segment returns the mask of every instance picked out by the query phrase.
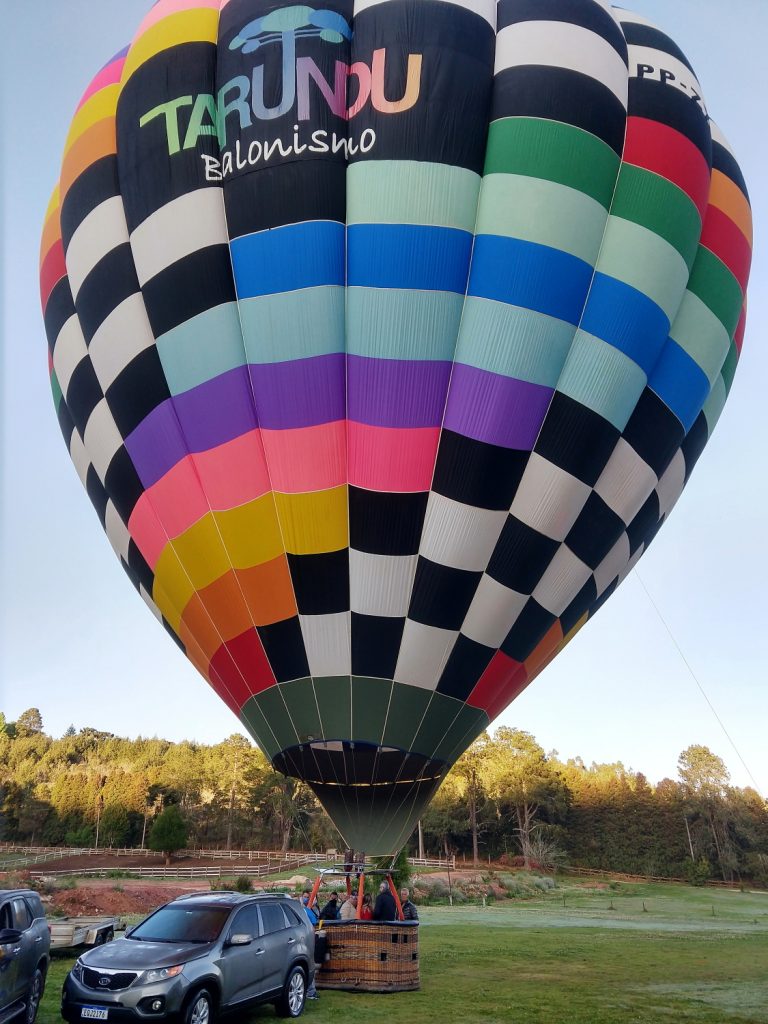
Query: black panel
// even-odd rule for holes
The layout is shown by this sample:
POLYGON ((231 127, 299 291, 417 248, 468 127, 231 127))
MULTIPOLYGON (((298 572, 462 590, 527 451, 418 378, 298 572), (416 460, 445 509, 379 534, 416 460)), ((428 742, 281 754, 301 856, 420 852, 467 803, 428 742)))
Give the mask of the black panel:
POLYGON ((284 760, 290 757, 296 776, 309 783, 338 781, 350 785, 363 785, 373 782, 382 783, 433 777, 439 774, 445 766, 443 761, 430 759, 420 754, 382 748, 374 744, 344 741, 342 750, 325 749, 321 743, 309 743, 285 749, 272 760, 278 771, 286 771, 284 760), (323 776, 318 779, 319 770, 323 776))
POLYGON ((585 406, 560 392, 555 391, 534 449, 542 457, 591 487, 595 485, 616 445, 620 432, 604 418, 585 406))
POLYGON ((697 418, 681 445, 686 467, 685 478, 686 484, 691 474, 709 439, 709 430, 705 415, 702 411, 697 418))
POLYGON ((108 316, 127 298, 140 290, 133 259, 130 243, 126 242, 117 246, 99 261, 86 277, 77 295, 76 306, 82 329, 87 343, 91 341, 97 330, 108 316))
POLYGON ((57 417, 61 431, 68 449, 70 448, 72 434, 75 428, 74 421, 63 397, 62 397, 58 404, 57 417))
POLYGON ((306 678, 310 675, 299 618, 294 617, 270 625, 258 627, 257 631, 274 674, 278 682, 284 682, 294 679, 306 678))
POLYGON ((683 441, 684 429, 678 419, 659 397, 650 388, 646 387, 631 415, 623 434, 624 439, 651 468, 659 478, 666 469, 683 441))
POLYGON ((595 3, 586 4, 581 0, 499 0, 497 7, 497 33, 510 25, 528 21, 564 22, 585 28, 600 36, 613 47, 627 64, 627 46, 621 30, 612 17, 595 3))
POLYGON ((244 175, 225 182, 226 212, 229 236, 232 240, 243 235, 283 225, 315 220, 346 222, 346 166, 316 159, 312 163, 299 161, 261 169, 257 175, 244 175))
POLYGON ((570 632, 595 601, 597 597, 597 589, 594 577, 590 577, 576 597, 560 617, 561 626, 564 636, 570 632))
POLYGON ((108 404, 117 426, 123 438, 127 438, 138 425, 159 405, 171 397, 167 385, 157 349, 152 347, 145 350, 133 359, 121 372, 106 392, 108 404))
POLYGON ((183 643, 170 624, 165 618, 161 620, 166 631, 178 648, 186 655, 186 649, 183 643))
POLYGON ((408 493, 392 493, 376 492, 349 486, 350 547, 368 553, 395 556, 412 555, 418 552, 428 497, 428 492, 408 493))
MULTIPOLYGON (((356 17, 351 59, 371 67, 374 51, 385 51, 384 96, 395 101, 404 95, 409 54, 423 54, 419 96, 412 108, 396 114, 379 113, 369 101, 349 123, 350 136, 358 137, 368 129, 375 131, 376 141, 368 156, 360 155, 351 159, 416 160, 465 167, 481 174, 484 162, 495 49, 495 32, 483 18, 454 4, 415 4, 410 0, 394 0, 362 10, 356 17)), ((349 103, 354 103, 357 94, 353 83, 349 103)))
POLYGON ((75 308, 68 277, 65 277, 58 281, 52 290, 45 308, 44 319, 46 333, 50 352, 54 351, 56 341, 64 325, 75 313, 75 308))
POLYGON ((568 548, 583 562, 594 571, 614 545, 624 531, 625 527, 623 520, 613 511, 597 493, 593 491, 568 535, 566 541, 568 548))
POLYGON ((597 600, 590 610, 589 614, 590 618, 597 613, 610 598, 616 590, 618 586, 618 578, 609 584, 609 586, 597 600))
POLYGON ((740 168, 736 160, 730 152, 721 144, 713 139, 712 146, 712 166, 732 180, 739 188, 748 199, 749 195, 744 177, 740 168))
POLYGON ((126 561, 120 556, 120 563, 124 571, 137 592, 139 591, 139 580, 137 575, 126 561))
POLYGON ((192 112, 192 103, 183 104, 166 115, 160 112, 140 127, 142 118, 162 105, 187 97, 192 98, 202 94, 216 95, 216 47, 211 43, 196 42, 177 45, 154 56, 136 70, 123 86, 118 105, 116 118, 119 176, 128 226, 130 233, 151 214, 174 199, 206 185, 203 153, 218 159, 219 148, 217 137, 204 135, 189 149, 182 148, 192 112), (178 152, 169 153, 168 120, 178 132, 178 152))
POLYGON ((681 91, 675 87, 650 78, 630 78, 629 83, 629 100, 628 111, 630 115, 649 119, 668 126, 685 136, 698 148, 710 165, 712 156, 711 130, 704 110, 691 95, 681 91))
POLYGON ((461 503, 491 510, 509 510, 529 457, 529 453, 484 443, 444 429, 441 435, 433 482, 434 491, 461 503))
POLYGON ((530 656, 556 620, 556 616, 549 612, 537 603, 534 599, 530 598, 518 618, 501 647, 503 653, 515 660, 522 663, 530 656))
POLYGON ((531 594, 559 547, 559 543, 539 533, 510 514, 507 520, 488 567, 488 574, 498 582, 521 594, 531 594))
POLYGON ((87 422, 96 406, 104 396, 90 359, 84 357, 77 365, 72 375, 67 389, 66 400, 71 414, 82 436, 83 436, 87 422))
POLYGON ((607 87, 591 77, 569 69, 531 65, 522 65, 503 70, 495 77, 491 120, 517 116, 554 120, 581 128, 607 143, 618 155, 622 154, 626 124, 626 113, 621 102, 607 87))
POLYGON ((297 555, 289 553, 287 556, 299 613, 307 615, 331 614, 350 610, 349 583, 349 550, 345 548, 340 551, 309 555, 297 555))
POLYGON ((352 671, 353 675, 375 678, 393 679, 405 621, 405 617, 388 617, 364 615, 352 611, 351 620, 351 641, 352 671))
POLYGON ((143 493, 144 489, 131 459, 125 447, 121 446, 113 457, 111 461, 105 477, 105 483, 108 494, 124 523, 128 522, 136 504, 143 493))
POLYGON ((236 297, 229 246, 222 244, 200 249, 164 269, 143 286, 143 292, 148 316, 154 334, 156 338, 198 314, 224 303, 234 301, 236 297))
POLYGON ((687 67, 695 78, 695 73, 690 63, 680 48, 665 34, 655 27, 631 22, 621 24, 627 44, 658 50, 662 52, 667 53, 676 58, 687 67))
POLYGON ((657 492, 653 491, 626 530, 629 539, 630 555, 634 555, 651 530, 660 519, 660 508, 657 492))
POLYGON ((419 555, 408 617, 423 624, 450 630, 460 629, 482 576, 482 572, 471 572, 438 564, 419 555))
POLYGON ((90 466, 87 472, 86 479, 86 490, 91 501, 96 511, 102 526, 105 527, 106 521, 106 511, 108 500, 107 492, 102 484, 94 467, 90 466))
POLYGON ((63 243, 66 250, 74 232, 91 212, 105 201, 119 194, 119 188, 117 172, 117 156, 109 155, 99 159, 84 170, 69 188, 62 202, 60 214, 63 243))
POLYGON ((460 634, 440 679, 437 689, 439 692, 463 701, 469 696, 493 657, 495 651, 460 634))
POLYGON ((148 594, 152 597, 154 582, 154 573, 144 558, 133 540, 129 541, 128 557, 128 561, 131 568, 148 594))

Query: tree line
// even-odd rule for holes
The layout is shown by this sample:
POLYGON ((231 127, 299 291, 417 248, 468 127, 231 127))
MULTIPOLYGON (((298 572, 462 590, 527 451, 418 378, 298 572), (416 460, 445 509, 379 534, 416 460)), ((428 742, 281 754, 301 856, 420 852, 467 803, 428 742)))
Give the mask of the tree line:
MULTIPOLYGON (((711 877, 768 884, 768 806, 754 789, 733 787, 724 761, 703 745, 692 745, 680 754, 677 777, 652 785, 643 774, 616 764, 587 764, 580 758, 563 761, 522 730, 501 727, 478 738, 450 771, 409 845, 412 853, 457 855, 471 864, 491 860, 550 869, 567 864, 609 871, 704 880, 711 877)), ((341 846, 341 840, 309 788, 274 771, 260 750, 239 734, 213 745, 148 738, 129 739, 90 728, 69 728, 61 738, 46 735, 39 710, 32 708, 10 723, 0 713, 0 839, 33 845, 144 846, 161 812, 173 806, 183 820, 190 846, 248 849, 324 849, 341 846)))

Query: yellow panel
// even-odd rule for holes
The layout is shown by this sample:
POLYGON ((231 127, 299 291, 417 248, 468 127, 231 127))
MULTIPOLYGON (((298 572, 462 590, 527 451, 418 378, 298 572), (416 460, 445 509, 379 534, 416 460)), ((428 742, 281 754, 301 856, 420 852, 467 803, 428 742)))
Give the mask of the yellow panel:
POLYGON ((172 15, 156 23, 137 39, 129 51, 123 71, 122 79, 124 83, 144 63, 159 52, 185 43, 196 42, 217 42, 219 11, 210 9, 193 9, 172 15))
POLYGON ((274 492, 287 552, 295 554, 313 554, 340 550, 348 545, 348 502, 346 484, 336 488, 308 493, 288 494, 274 492))
POLYGON ((163 551, 155 567, 155 577, 152 596, 153 600, 173 629, 178 632, 180 626, 183 610, 194 593, 194 588, 182 568, 172 546, 168 545, 163 551))
POLYGON ((53 214, 57 212, 60 204, 60 196, 58 184, 53 191, 45 215, 45 221, 47 222, 53 214))
POLYGON ((271 561, 284 552, 283 544, 272 494, 268 493, 255 500, 229 510, 213 512, 213 515, 218 526, 232 566, 236 569, 245 569, 271 561))
POLYGON ((194 589, 201 590, 232 568, 212 513, 208 513, 173 541, 173 547, 185 571, 190 578, 194 589))
POLYGON ((113 84, 93 94, 83 106, 77 112, 70 127, 64 149, 65 154, 74 141, 98 121, 115 117, 121 88, 119 84, 113 84))
POLYGON ((585 613, 576 623, 565 636, 562 645, 563 647, 573 639, 586 623, 589 617, 588 613, 585 613))

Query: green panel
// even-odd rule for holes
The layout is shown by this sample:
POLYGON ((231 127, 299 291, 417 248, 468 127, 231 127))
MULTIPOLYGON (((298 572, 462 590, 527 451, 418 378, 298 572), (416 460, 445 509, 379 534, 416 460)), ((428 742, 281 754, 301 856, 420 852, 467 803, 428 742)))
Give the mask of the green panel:
POLYGON ((251 697, 241 709, 239 716, 245 727, 254 737, 260 747, 267 757, 272 758, 282 749, 277 741, 258 704, 255 697, 251 697))
POLYGON ((486 153, 485 174, 510 173, 551 180, 578 190, 590 196, 608 210, 613 196, 620 160, 610 146, 584 130, 558 122, 542 119, 514 117, 495 121, 490 126, 486 153))
POLYGON ((628 164, 623 164, 620 171, 615 196, 611 210, 612 215, 642 225, 663 238, 678 251, 690 269, 695 259, 702 228, 699 212, 690 198, 675 185, 651 171, 628 164))
POLYGON ((407 290, 388 288, 381 289, 355 286, 347 290, 346 346, 349 354, 382 359, 431 360, 452 360, 464 302, 464 295, 449 292, 407 290))
POLYGON ((641 225, 619 218, 610 217, 597 267, 598 271, 630 286, 649 298, 662 309, 670 322, 674 319, 683 297, 689 277, 689 269, 679 252, 663 238, 641 225))
POLYGON ((322 723, 322 734, 326 740, 348 740, 351 735, 351 682, 348 676, 339 677, 320 677, 314 679, 314 687, 322 723))
POLYGON ((556 386, 574 337, 575 330, 573 325, 536 311, 477 296, 467 296, 455 361, 494 373, 552 388, 556 386))
POLYGON ((347 224, 372 223, 416 224, 448 227, 474 232, 476 210, 481 178, 474 172, 458 166, 416 161, 377 160, 352 163, 347 170, 347 224))
POLYGON ((548 246, 573 255, 594 266, 599 252, 606 222, 606 211, 602 205, 583 192, 543 178, 508 174, 489 174, 484 178, 475 233, 510 237, 548 246))
POLYGON ((311 678, 305 678, 278 685, 300 741, 305 742, 315 739, 324 738, 311 678))
POLYGON ((566 395, 595 412, 619 430, 623 431, 647 382, 646 374, 633 360, 610 344, 579 329, 557 386, 558 391, 566 395))
POLYGON ((279 688, 276 684, 256 695, 254 699, 275 736, 280 750, 297 745, 299 741, 279 688))
POLYGON ((693 270, 687 287, 706 304, 724 325, 729 335, 733 336, 740 318, 743 304, 743 296, 739 285, 734 276, 716 256, 703 247, 699 247, 693 270))
POLYGON ((412 743, 417 730, 432 696, 432 691, 395 682, 392 689, 391 702, 382 741, 383 746, 390 746, 409 751, 413 748, 412 743))
POLYGON ((63 395, 56 373, 52 370, 50 377, 50 382, 54 404, 57 411, 58 411, 63 395))
POLYGON ((713 387, 703 407, 703 412, 707 422, 708 432, 708 436, 711 437, 724 408, 727 398, 727 394, 725 384, 722 376, 719 376, 713 387))
POLYGON ((352 677, 352 738, 369 742, 379 744, 383 735, 393 684, 390 680, 361 677, 352 677))
POLYGON ((431 758, 453 724, 456 717, 464 706, 463 702, 436 692, 434 692, 432 701, 422 722, 412 747, 414 751, 431 758))
POLYGON ((732 342, 728 353, 726 357, 721 371, 726 390, 726 394, 730 393, 738 362, 738 351, 734 342, 732 342))
POLYGON ((477 736, 486 729, 490 721, 486 712, 465 704, 460 711, 458 716, 439 745, 434 756, 449 763, 453 763, 477 736))

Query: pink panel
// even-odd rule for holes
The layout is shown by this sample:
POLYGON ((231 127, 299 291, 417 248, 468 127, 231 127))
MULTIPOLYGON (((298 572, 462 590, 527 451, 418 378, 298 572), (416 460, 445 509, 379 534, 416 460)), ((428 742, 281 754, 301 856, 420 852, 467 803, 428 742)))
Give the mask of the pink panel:
POLYGON ((336 421, 310 427, 278 430, 262 430, 262 437, 273 489, 285 493, 300 493, 323 490, 339 486, 346 482, 346 421, 336 421))
POLYGON ((366 489, 396 492, 415 492, 430 490, 440 430, 440 427, 408 428, 393 428, 372 426, 349 421, 348 425, 349 451, 349 483, 366 489))

